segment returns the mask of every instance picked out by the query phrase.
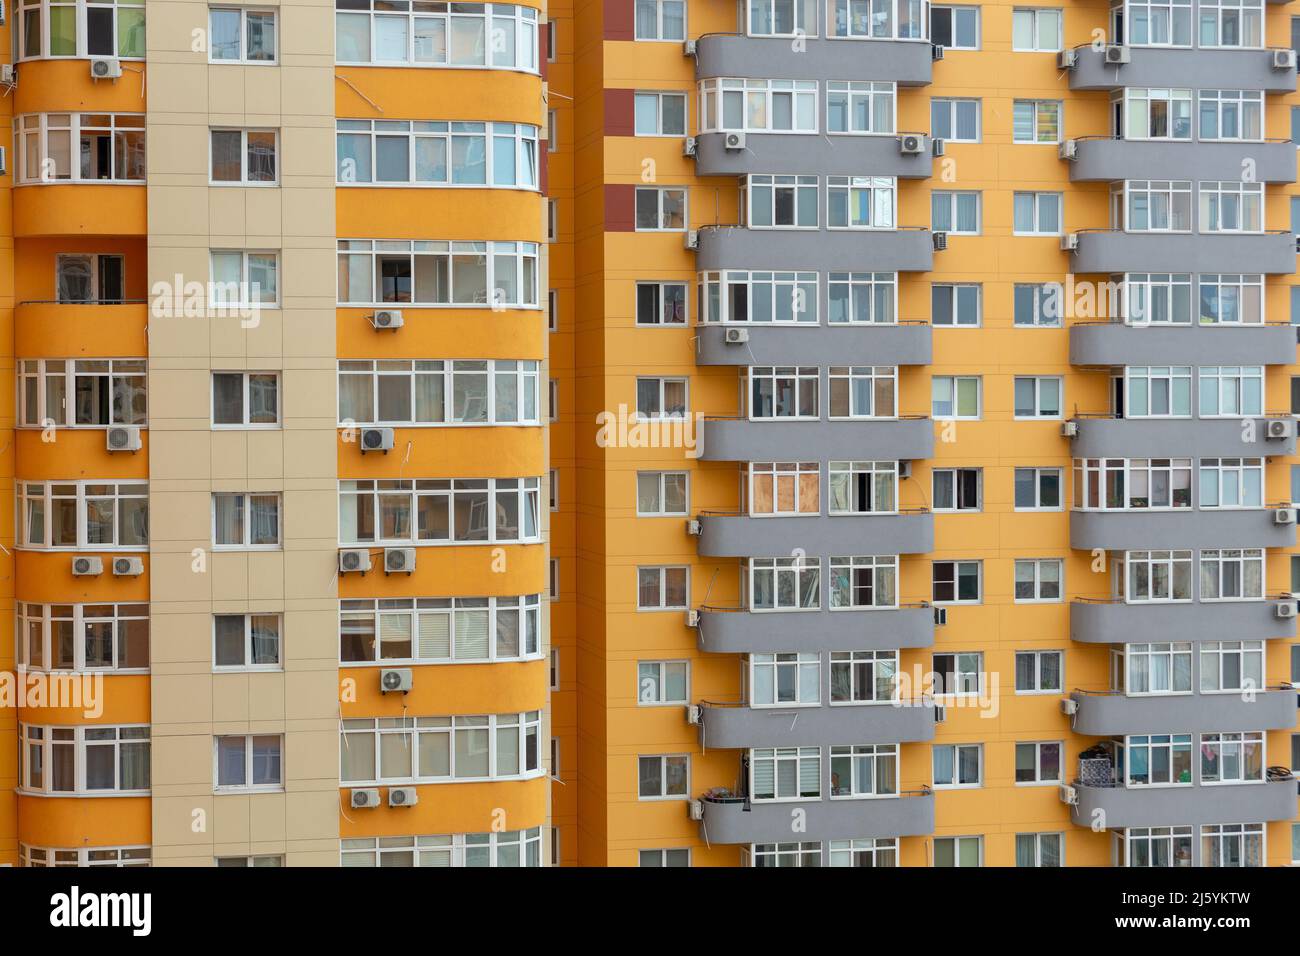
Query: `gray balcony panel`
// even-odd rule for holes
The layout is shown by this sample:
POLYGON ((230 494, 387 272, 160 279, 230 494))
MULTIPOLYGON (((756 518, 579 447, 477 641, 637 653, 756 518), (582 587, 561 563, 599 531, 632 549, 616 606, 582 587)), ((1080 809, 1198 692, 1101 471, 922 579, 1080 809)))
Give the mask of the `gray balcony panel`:
POLYGON ((698 640, 703 651, 717 653, 766 653, 787 652, 793 647, 813 651, 878 650, 931 647, 934 639, 934 611, 929 605, 885 610, 826 610, 802 612, 756 613, 743 610, 701 609, 698 640))
POLYGON ((1231 325, 1134 326, 1119 322, 1087 322, 1070 326, 1070 363, 1082 366, 1161 365, 1167 364, 1206 365, 1228 364, 1257 365, 1288 365, 1297 362, 1295 326, 1281 324, 1231 325))
POLYGON ((1101 417, 1082 417, 1077 420, 1079 432, 1071 444, 1074 457, 1130 457, 1145 458, 1154 456, 1201 457, 1226 457, 1294 455, 1296 450, 1295 423, 1290 421, 1290 436, 1284 439, 1266 439, 1266 419, 1257 419, 1253 436, 1245 433, 1240 419, 1120 419, 1101 417), (1243 441, 1245 437, 1254 437, 1252 441, 1243 441))
POLYGON ((743 706, 719 706, 705 703, 700 730, 701 745, 707 749, 741 749, 770 747, 927 742, 934 738, 934 707, 925 705, 894 706, 890 704, 759 709, 743 706))
POLYGON ((1083 826, 1090 826, 1099 819, 1106 829, 1137 827, 1278 821, 1293 819, 1297 814, 1297 782, 1293 779, 1244 785, 1188 786, 1134 788, 1077 787, 1079 802, 1072 809, 1073 823, 1083 826))
POLYGON ((1118 230, 1097 230, 1078 233, 1078 250, 1073 255, 1072 270, 1076 274, 1133 272, 1188 272, 1289 274, 1296 270, 1296 243, 1292 233, 1268 232, 1259 234, 1147 233, 1131 233, 1118 230))
POLYGON ((1128 696, 1121 694, 1092 694, 1075 691, 1070 695, 1079 704, 1072 728, 1078 735, 1107 736, 1137 733, 1237 732, 1295 728, 1297 721, 1297 691, 1275 689, 1257 691, 1253 700, 1247 701, 1239 693, 1144 696, 1128 696))
POLYGON ((858 176, 870 174, 903 178, 927 178, 932 174, 933 156, 929 137, 925 136, 925 150, 919 154, 902 154, 898 135, 836 135, 769 133, 746 133, 746 149, 729 151, 724 148, 725 132, 708 132, 697 135, 695 160, 697 176, 710 176, 781 173, 858 176))
POLYGON ((1181 641, 1231 640, 1265 640, 1277 638, 1295 638, 1297 630, 1295 618, 1279 619, 1275 612, 1279 600, 1239 602, 1203 602, 1135 604, 1077 601, 1071 604, 1070 618, 1071 638, 1076 642, 1098 644, 1181 641))
POLYGON ((1173 511, 1072 511, 1070 517, 1070 542, 1072 548, 1086 550, 1097 548, 1109 550, 1296 547, 1296 524, 1279 525, 1274 523, 1272 509, 1210 510, 1184 508, 1173 511))
POLYGON ((1296 70, 1272 70, 1272 50, 1180 49, 1130 48, 1131 62, 1120 66, 1105 65, 1104 51, 1085 46, 1077 48, 1077 66, 1068 72, 1071 90, 1110 90, 1125 87, 1181 87, 1205 89, 1246 89, 1270 92, 1294 92, 1296 88, 1296 70))
POLYGON ((929 85, 932 73, 932 45, 927 41, 808 38, 805 49, 796 50, 791 38, 750 37, 724 34, 711 34, 698 38, 696 48, 696 78, 730 77, 810 80, 893 81, 902 86, 929 85))
POLYGON ((933 254, 931 235, 927 229, 901 229, 896 231, 757 229, 726 225, 705 227, 699 230, 697 263, 700 270, 738 269, 751 270, 859 271, 928 271, 932 268, 933 254))
POLYGON ((708 842, 715 844, 743 844, 759 842, 822 841, 834 839, 871 838, 923 835, 932 833, 934 826, 934 798, 932 794, 916 794, 892 798, 761 803, 703 801, 704 812, 700 835, 708 842), (806 829, 797 835, 792 830, 793 813, 796 809, 803 812, 806 829))
POLYGON ((770 517, 752 517, 745 515, 700 515, 702 529, 698 545, 698 554, 712 557, 740 557, 788 554, 797 546, 807 554, 821 556, 863 554, 917 554, 933 551, 934 531, 933 515, 927 511, 898 514, 770 517))
POLYGON ((745 419, 705 419, 702 436, 701 459, 711 461, 823 460, 833 458, 887 460, 912 460, 932 457, 934 442, 933 422, 927 418, 871 421, 752 421, 745 419))
POLYGON ((1250 159, 1255 165, 1256 181, 1266 183, 1295 183, 1297 176, 1296 146, 1290 142, 1207 142, 1193 141, 1163 142, 1101 138, 1076 139, 1077 158, 1069 165, 1071 181, 1113 181, 1148 178, 1157 169, 1162 178, 1199 181, 1231 181, 1241 178, 1244 160, 1250 159))
POLYGON ((696 363, 706 366, 747 366, 791 364, 827 366, 843 363, 883 365, 929 365, 932 357, 932 332, 930 324, 916 323, 893 325, 862 324, 846 325, 727 325, 716 323, 697 327, 699 349, 696 363), (749 342, 728 344, 724 341, 727 328, 746 328, 749 342))

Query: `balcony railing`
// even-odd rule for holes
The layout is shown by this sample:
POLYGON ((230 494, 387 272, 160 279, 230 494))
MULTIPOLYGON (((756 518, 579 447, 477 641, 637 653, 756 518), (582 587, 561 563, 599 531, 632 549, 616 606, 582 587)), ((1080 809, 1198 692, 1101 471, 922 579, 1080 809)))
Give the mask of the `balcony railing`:
POLYGON ((884 650, 930 647, 934 639, 934 609, 925 602, 905 602, 893 609, 828 609, 823 599, 821 609, 795 612, 756 612, 746 607, 730 606, 702 606, 698 612, 698 635, 700 649, 713 653, 773 653, 789 651, 793 634, 797 635, 799 647, 819 651, 884 650))

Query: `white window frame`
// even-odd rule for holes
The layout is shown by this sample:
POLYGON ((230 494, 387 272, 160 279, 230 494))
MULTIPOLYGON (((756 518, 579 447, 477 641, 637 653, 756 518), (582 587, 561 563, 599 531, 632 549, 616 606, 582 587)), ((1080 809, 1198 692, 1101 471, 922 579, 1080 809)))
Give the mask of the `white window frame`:
MULTIPOLYGON (((1065 746, 1062 741, 1015 741, 1015 757, 1019 757, 1021 748, 1034 747, 1034 780, 1014 780, 1015 786, 1023 787, 1053 786, 1062 783, 1062 776, 1064 772, 1065 746), (1057 760, 1057 776, 1053 778, 1044 777, 1044 753, 1049 748, 1055 748, 1057 760)), ((1018 773, 1018 766, 1013 770, 1018 773)))
POLYGON ((103 359, 20 359, 17 364, 18 392, 16 429, 57 429, 102 430, 121 425, 147 427, 148 359, 107 358, 103 359), (101 379, 96 390, 107 395, 110 421, 102 423, 77 423, 78 383, 79 379, 101 379), (118 407, 119 386, 130 389, 132 379, 138 382, 136 393, 144 399, 145 407, 141 420, 115 421, 118 407), (49 387, 52 378, 62 380, 64 401, 61 409, 50 409, 49 387))
POLYGON ((1014 693, 1018 696, 1033 696, 1044 695, 1059 696, 1063 691, 1065 684, 1064 675, 1065 663, 1063 650, 1016 650, 1013 661, 1013 679, 1014 693), (1022 657, 1033 658, 1033 686, 1023 689, 1019 683, 1020 672, 1019 663, 1022 657), (1057 661, 1057 687, 1044 686, 1044 658, 1055 657, 1057 661))
POLYGON ((690 799, 691 787, 691 755, 686 753, 672 753, 668 754, 637 755, 637 797, 640 802, 686 801, 690 799), (659 794, 643 794, 640 787, 641 779, 640 769, 642 761, 655 760, 660 761, 660 780, 661 788, 659 794), (670 774, 667 770, 669 760, 682 761, 685 767, 685 778, 681 794, 668 792, 670 774))
POLYGON ((682 91, 653 91, 637 90, 634 94, 634 124, 640 119, 639 107, 641 103, 653 100, 655 122, 653 131, 647 132, 634 125, 634 134, 639 137, 656 137, 681 138, 688 135, 689 125, 688 107, 689 93, 682 91), (664 100, 671 99, 681 101, 682 128, 680 132, 664 130, 664 100))
POLYGON ((249 612, 247 613, 213 613, 212 618, 213 658, 213 672, 218 673, 241 672, 275 672, 284 670, 285 645, 284 618, 283 614, 274 612, 249 612), (241 618, 243 627, 243 663, 234 665, 217 663, 217 630, 218 618, 231 618, 241 618), (268 618, 276 621, 276 662, 268 664, 253 663, 253 618, 268 618))
POLYGON ((209 186, 214 188, 235 187, 264 188, 275 188, 280 186, 281 158, 280 131, 274 128, 217 126, 210 128, 208 140, 209 154, 209 186), (240 137, 240 177, 234 180, 219 180, 215 178, 215 155, 213 140, 216 133, 238 133, 240 137), (248 138, 250 133, 270 133, 273 139, 273 160, 274 178, 270 180, 258 180, 250 179, 249 160, 249 143, 248 138))
POLYGON ((118 667, 125 636, 127 622, 143 622, 147 659, 150 650, 148 642, 150 616, 148 603, 84 604, 46 604, 27 602, 16 602, 15 661, 20 669, 45 673, 77 673, 144 674, 150 671, 148 659, 142 667, 118 667), (107 666, 87 665, 86 651, 90 638, 87 628, 93 624, 107 624, 111 633, 111 656, 113 663, 107 666), (71 669, 55 666, 56 622, 69 621, 72 635, 73 660, 71 669), (89 608, 110 608, 110 615, 89 614, 89 608), (39 641, 39 659, 33 659, 33 644, 39 641), (68 610, 67 615, 55 616, 54 607, 68 610))
POLYGON ((1013 510, 1019 512, 1051 512, 1064 510, 1064 499, 1065 481, 1062 469, 1047 467, 1016 467, 1013 471, 1013 510), (1015 492, 1017 485, 1017 479, 1024 471, 1033 473, 1035 505, 1031 506, 1022 506, 1016 501, 1015 492), (1057 481, 1057 504, 1053 506, 1043 504, 1043 490, 1042 479, 1054 473, 1057 481))
POLYGON ((283 377, 279 370, 219 370, 212 371, 209 394, 211 401, 210 421, 212 430, 216 431, 235 430, 276 430, 282 428, 283 404, 283 377), (217 423, 216 418, 216 379, 218 375, 240 375, 242 391, 241 406, 243 420, 239 423, 217 423), (272 422, 252 422, 248 420, 251 406, 250 401, 250 380, 254 377, 272 377, 274 382, 276 405, 276 420, 272 422))
POLYGON ((686 659, 637 660, 637 706, 644 707, 681 706, 688 704, 691 698, 690 680, 691 674, 690 661, 686 659), (681 700, 669 696, 667 690, 669 683, 669 669, 680 669, 683 689, 681 700), (645 672, 648 668, 656 672, 654 676, 649 676, 645 672))
POLYGON ((277 9, 252 6, 242 6, 223 4, 214 4, 209 7, 207 22, 209 39, 217 33, 212 27, 211 14, 217 11, 236 12, 240 13, 239 42, 239 56, 235 58, 215 58, 211 42, 208 45, 208 63, 215 65, 277 66, 280 41, 280 25, 277 9), (249 14, 271 17, 272 33, 275 44, 270 59, 252 59, 248 58, 249 14))
POLYGON ((151 791, 151 726, 147 724, 89 724, 72 727, 19 722, 17 728, 19 749, 17 793, 59 796, 94 797, 147 796, 151 791), (150 781, 150 787, 122 789, 122 747, 141 744, 146 749, 145 772, 150 781), (111 747, 114 755, 113 786, 109 788, 90 788, 87 779, 88 750, 92 747, 111 747), (73 785, 71 789, 54 790, 54 752, 56 748, 71 747, 73 756, 73 785), (30 756, 33 748, 40 749, 40 785, 30 786, 33 768, 30 756), (109 734, 113 735, 111 739, 90 739, 89 734, 109 734))
POLYGON ((637 567, 637 596, 636 611, 641 612, 681 611, 687 609, 691 606, 690 585, 690 565, 643 565, 637 567), (657 573, 658 604, 643 604, 641 600, 641 578, 648 573, 657 573), (684 598, 681 604, 668 604, 670 590, 668 580, 668 572, 681 572, 684 579, 684 598))
POLYGON ((282 285, 281 256, 279 251, 267 249, 211 249, 210 254, 210 277, 208 303, 210 307, 218 309, 243 308, 276 309, 280 308, 280 293, 282 285), (259 257, 263 260, 273 259, 275 282, 274 299, 254 299, 251 295, 253 288, 250 278, 253 257, 259 257), (216 278, 216 257, 220 255, 238 255, 240 259, 240 277, 238 281, 237 298, 231 300, 224 297, 228 287, 224 281, 216 278))
POLYGON ((1063 10, 1059 8, 1015 7, 1013 11, 1012 26, 1012 51, 1017 52, 1059 52, 1063 47, 1063 10), (1027 17, 1033 37, 1030 46, 1016 45, 1016 21, 1023 23, 1027 17), (1050 17, 1055 17, 1055 41, 1049 41, 1052 45, 1041 45, 1044 28, 1050 26, 1050 17))
POLYGON ((952 751, 952 779, 948 782, 940 782, 935 775, 936 763, 932 758, 932 777, 933 789, 938 790, 976 789, 983 787, 984 769, 984 745, 980 743, 956 743, 952 744, 934 744, 932 750, 935 757, 942 751, 952 751), (962 766, 961 753, 972 750, 976 753, 977 778, 973 781, 962 781, 960 771, 962 766))
POLYGON ((269 551, 283 549, 284 527, 284 500, 282 492, 212 492, 211 520, 213 551, 269 551), (242 519, 241 523, 242 543, 234 544, 217 543, 217 496, 242 498, 242 519), (251 498, 274 498, 276 502, 276 521, 277 541, 269 544, 251 544, 252 515, 251 498))
POLYGON ((636 517, 684 517, 690 513, 690 492, 689 471, 637 471, 636 476, 637 485, 636 502, 636 517), (682 511, 666 510, 667 497, 665 481, 671 478, 681 478, 683 502, 682 511), (656 496, 659 507, 653 511, 642 511, 641 484, 643 479, 655 479, 657 487, 656 496))
POLYGON ((148 506, 149 496, 147 479, 108 481, 18 481, 19 535, 15 546, 21 550, 108 552, 140 553, 149 551, 148 506), (114 501, 114 543, 89 542, 89 502, 107 499, 114 501), (76 543, 72 545, 52 545, 54 501, 75 499, 76 505, 76 543), (120 501, 125 500, 144 501, 144 541, 139 544, 124 545, 115 543, 122 535, 120 501), (30 510, 27 503, 39 500, 42 504, 44 542, 37 544, 30 543, 30 510), (88 488, 111 488, 107 493, 88 494, 88 488), (54 488, 71 490, 56 495, 54 488), (39 489, 39 494, 33 494, 33 489, 39 489))
POLYGON ((685 232, 690 227, 689 200, 689 186, 655 186, 649 187, 637 186, 634 191, 634 231, 638 233, 676 233, 685 232), (652 227, 640 225, 637 209, 641 194, 653 193, 656 197, 657 206, 656 225, 652 227), (681 206, 681 226, 667 225, 669 213, 666 208, 666 199, 673 194, 679 194, 681 206))

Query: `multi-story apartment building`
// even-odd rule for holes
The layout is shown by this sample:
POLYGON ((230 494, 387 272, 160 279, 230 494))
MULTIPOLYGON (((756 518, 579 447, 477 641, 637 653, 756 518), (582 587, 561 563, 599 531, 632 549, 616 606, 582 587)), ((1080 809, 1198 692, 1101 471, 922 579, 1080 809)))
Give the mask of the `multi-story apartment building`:
POLYGON ((17 641, 3 641, 5 669, 102 679, 95 707, 30 696, 2 715, 0 861, 29 864, 541 866, 549 860, 546 361, 545 12, 538 4, 313 2, 304 4, 148 3, 136 0, 18 3, 6 29, 15 55, 4 102, 15 127, 6 176, 5 351, 18 404, 5 417, 5 486, 17 515, 4 578, 17 641))
POLYGON ((579 692, 606 704, 580 708, 579 860, 596 865, 1047 865, 1288 863, 1298 856, 1296 781, 1267 774, 1298 762, 1295 692, 1274 687, 1300 677, 1288 566, 1296 543, 1290 479, 1296 448, 1286 386, 1297 356, 1290 311, 1296 253, 1285 202, 1297 176, 1288 112, 1296 87, 1285 3, 926 4, 909 0, 750 0, 737 4, 631 1, 579 5, 576 55, 605 90, 577 101, 579 195, 578 422, 617 408, 658 431, 587 449, 586 506, 602 523, 579 525, 592 573, 579 576, 579 692))
POLYGON ((1291 4, 1246 0, 928 4, 915 0, 635 0, 148 3, 137 0, 19 0, 0 31, 11 49, 0 109, 14 125, 1 183, 0 386, 16 397, 0 414, 0 496, 12 499, 13 525, 0 525, 0 601, 14 634, 0 639, 0 695, 0 865, 875 866, 1283 865, 1299 861, 1296 593, 1300 593, 1296 233, 1296 23, 1291 4))

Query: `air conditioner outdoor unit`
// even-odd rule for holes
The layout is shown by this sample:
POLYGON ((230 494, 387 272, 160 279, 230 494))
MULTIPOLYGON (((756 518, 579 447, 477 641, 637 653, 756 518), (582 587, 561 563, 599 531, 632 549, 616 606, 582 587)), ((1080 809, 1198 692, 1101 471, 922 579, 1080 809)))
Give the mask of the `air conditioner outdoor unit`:
POLYGON ((946 148, 944 139, 940 138, 931 139, 931 149, 933 157, 941 157, 945 155, 946 148))
POLYGON ((395 330, 405 325, 402 310, 376 310, 371 319, 371 325, 378 330, 395 330))
POLYGON ((900 153, 904 155, 921 155, 925 150, 925 137, 920 134, 904 134, 898 138, 900 153))
POLYGON ((938 231, 932 233, 932 246, 934 251, 942 251, 947 249, 948 232, 938 231))
POLYGON ((686 137, 683 147, 683 156, 695 156, 697 152, 697 139, 694 137, 686 137))
POLYGON ((685 236, 684 244, 686 249, 690 250, 694 250, 698 249, 699 243, 699 235, 698 230, 688 230, 685 236))
POLYGON ((378 789, 370 788, 364 789, 354 789, 350 791, 350 804, 353 809, 366 808, 373 808, 378 806, 380 801, 379 793, 378 789))
POLYGON ((746 133, 733 131, 725 133, 724 138, 724 149, 728 151, 740 151, 746 149, 747 143, 746 133))
POLYGON ((122 77, 122 69, 120 61, 115 58, 91 58, 90 63, 90 75, 95 79, 115 79, 122 77))
POLYGON ((1272 51, 1272 68, 1275 70, 1284 71, 1296 68, 1296 53, 1294 49, 1276 49, 1272 51))
POLYGON ((1061 424, 1060 429, 1061 437, 1074 438, 1078 436, 1079 432, 1079 425, 1077 421, 1066 421, 1061 424))
POLYGON ((683 42, 683 55, 688 56, 695 56, 697 50, 696 41, 688 39, 683 42))
POLYGON ((140 427, 132 425, 110 426, 106 431, 106 447, 108 451, 137 451, 142 447, 140 427))
POLYGON ((1061 160, 1077 160, 1077 141, 1073 139, 1067 139, 1058 146, 1058 155, 1061 160))
POLYGON ((903 479, 911 478, 912 473, 912 461, 909 459, 903 459, 898 461, 898 478, 903 479))
POLYGON ((749 330, 744 328, 726 328, 724 335, 724 339, 727 344, 743 344, 749 342, 749 330))
POLYGON ((945 53, 945 49, 942 45, 932 44, 932 60, 936 61, 944 59, 945 53))
POLYGON ((1286 419, 1269 419, 1266 424, 1266 438, 1274 440, 1283 440, 1289 438, 1292 434, 1290 421, 1286 419))
POLYGON ((1279 619, 1288 619, 1295 618, 1297 613, 1297 606, 1295 601, 1283 601, 1275 605, 1275 616, 1279 619))
POLYGON ((1074 49, 1068 49, 1058 52, 1057 59, 1057 66, 1059 70, 1072 69, 1077 66, 1078 58, 1078 52, 1074 49))
POLYGON ((0 175, 7 173, 7 151, 5 147, 0 146, 0 175))
POLYGON ((934 624, 937 626, 942 626, 947 624, 948 618, 948 609, 945 607, 933 607, 934 617, 934 624))
POLYGON ((686 623, 688 627, 698 627, 700 623, 700 612, 694 609, 686 610, 686 623))
POLYGON ((142 557, 116 557, 112 563, 112 573, 116 576, 138 576, 142 574, 144 569, 142 557))
POLYGON ((12 86, 16 85, 16 73, 13 64, 4 64, 0 66, 0 84, 7 86, 12 86))
POLYGON ((394 431, 390 426, 381 428, 364 428, 360 430, 359 443, 362 455, 368 451, 388 451, 394 447, 394 431))
POLYGON ((1072 698, 1065 698, 1060 701, 1060 708, 1063 715, 1070 716, 1077 714, 1078 710, 1078 702, 1072 698))
POLYGON ((412 573, 416 566, 416 549, 412 547, 405 548, 385 548, 384 553, 384 569, 386 574, 393 573, 412 573))
POLYGON ((703 802, 699 800, 691 800, 689 806, 689 816, 692 821, 699 821, 703 820, 703 802))
POLYGON ((1077 233, 1069 233, 1061 236, 1059 242, 1059 246, 1062 251, 1077 251, 1079 247, 1079 237, 1077 233))
POLYGON ((1076 788, 1067 784, 1061 784, 1059 788, 1059 795, 1061 802, 1071 806, 1078 805, 1078 793, 1076 788))
POLYGON ((1106 47, 1104 55, 1104 62, 1108 65, 1120 65, 1130 63, 1131 58, 1129 46, 1118 44, 1111 44, 1106 47))
POLYGON ((1292 525, 1296 523, 1297 517, 1297 510, 1294 508, 1279 508, 1274 510, 1274 523, 1278 525, 1292 525))
POLYGON ((697 518, 692 518, 687 520, 686 525, 687 534, 693 536, 699 536, 702 532, 702 522, 697 518))
POLYGON ((344 549, 339 551, 339 571, 342 573, 359 572, 363 575, 371 569, 371 559, 368 549, 344 549))
POLYGON ((415 787, 391 787, 388 791, 388 805, 391 807, 409 807, 418 804, 418 793, 415 787))
POLYGON ((413 685, 413 671, 409 668, 385 668, 380 671, 380 685, 381 693, 400 692, 405 693, 410 691, 413 685))
POLYGON ((97 576, 103 574, 103 562, 101 557, 75 557, 72 562, 72 574, 75 576, 97 576))
POLYGON ((702 707, 698 705, 687 705, 686 709, 687 713, 687 721, 689 724, 696 725, 700 724, 702 720, 702 707))

